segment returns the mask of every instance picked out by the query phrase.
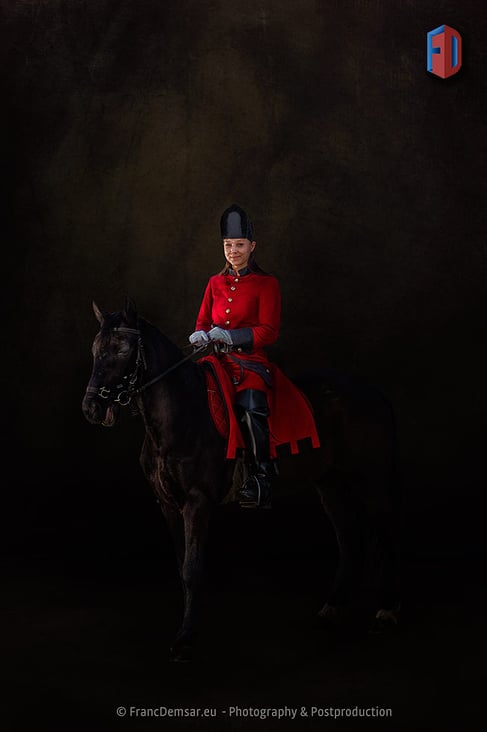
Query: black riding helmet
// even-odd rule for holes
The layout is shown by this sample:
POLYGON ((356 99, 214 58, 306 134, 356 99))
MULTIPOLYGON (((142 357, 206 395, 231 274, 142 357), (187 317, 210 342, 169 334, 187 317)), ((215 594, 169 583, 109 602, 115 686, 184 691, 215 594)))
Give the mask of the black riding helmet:
POLYGON ((245 238, 253 242, 253 228, 252 223, 248 215, 238 204, 233 204, 223 212, 220 222, 221 235, 222 239, 245 238))

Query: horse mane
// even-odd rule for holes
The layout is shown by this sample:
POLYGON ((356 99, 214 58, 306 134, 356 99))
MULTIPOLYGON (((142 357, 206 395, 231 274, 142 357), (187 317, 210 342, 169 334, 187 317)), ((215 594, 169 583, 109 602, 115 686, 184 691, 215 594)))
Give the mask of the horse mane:
POLYGON ((160 342, 166 352, 177 359, 183 356, 181 349, 177 346, 166 336, 160 331, 158 327, 142 316, 137 316, 137 322, 132 324, 127 321, 124 311, 119 311, 106 314, 101 328, 100 333, 102 339, 108 338, 113 330, 122 327, 132 327, 140 330, 142 336, 152 334, 155 340, 160 342))
MULTIPOLYGON (((141 332, 141 335, 152 334, 154 337, 164 349, 164 351, 176 360, 181 359, 184 355, 181 349, 162 333, 159 328, 148 320, 140 316, 138 318, 138 326, 141 332)), ((143 343, 145 342, 143 337, 143 343)))
MULTIPOLYGON (((142 343, 145 348, 150 345, 156 353, 160 352, 164 354, 164 359, 168 365, 172 365, 183 359, 185 355, 182 350, 160 331, 158 327, 146 319, 138 316, 138 326, 141 332, 142 343)), ((190 391, 195 387, 200 388, 204 386, 206 390, 206 382, 203 369, 197 361, 189 359, 173 372, 173 376, 178 378, 181 385, 186 391, 190 391)))

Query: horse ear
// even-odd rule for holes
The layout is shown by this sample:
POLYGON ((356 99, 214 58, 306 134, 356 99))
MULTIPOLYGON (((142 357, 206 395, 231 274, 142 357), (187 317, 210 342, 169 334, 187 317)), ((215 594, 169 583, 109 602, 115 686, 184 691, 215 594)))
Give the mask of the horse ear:
POLYGON ((105 318, 105 315, 102 310, 98 307, 95 301, 92 301, 92 306, 95 316, 100 324, 102 326, 105 318))
POLYGON ((127 296, 125 299, 125 304, 123 312, 124 318, 129 326, 135 326, 137 322, 137 311, 136 306, 133 300, 127 296))

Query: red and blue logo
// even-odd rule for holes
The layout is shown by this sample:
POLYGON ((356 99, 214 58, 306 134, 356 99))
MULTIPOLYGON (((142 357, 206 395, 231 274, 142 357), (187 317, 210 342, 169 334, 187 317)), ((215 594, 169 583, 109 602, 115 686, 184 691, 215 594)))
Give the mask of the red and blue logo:
POLYGON ((449 77, 457 73, 461 67, 462 63, 462 38, 458 31, 446 25, 443 25, 427 33, 427 70, 432 73, 444 79, 449 77))

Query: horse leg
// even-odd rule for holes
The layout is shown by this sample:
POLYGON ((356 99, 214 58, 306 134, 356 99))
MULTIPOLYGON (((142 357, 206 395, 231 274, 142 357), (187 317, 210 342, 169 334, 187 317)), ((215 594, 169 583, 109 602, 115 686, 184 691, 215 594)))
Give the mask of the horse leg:
POLYGON ((354 495, 354 484, 336 469, 328 473, 322 485, 317 486, 322 504, 334 528, 339 550, 339 563, 327 601, 317 615, 332 625, 337 625, 352 617, 358 596, 363 575, 366 543, 363 511, 358 496, 354 495))
POLYGON ((181 575, 184 592, 184 614, 182 624, 171 648, 171 654, 174 661, 185 661, 190 659, 196 633, 201 601, 201 591, 204 580, 204 553, 208 530, 210 514, 210 503, 205 496, 201 495, 196 498, 188 500, 183 509, 185 544, 184 558, 181 575))
POLYGON ((143 444, 140 459, 141 467, 154 493, 156 500, 159 505, 171 535, 176 554, 177 564, 179 574, 181 578, 184 559, 185 546, 184 539, 184 523, 180 512, 175 505, 168 500, 167 496, 171 494, 169 484, 166 488, 162 476, 162 467, 160 458, 153 449, 151 441, 146 437, 143 444))
POLYGON ((185 546, 184 523, 181 513, 174 507, 158 499, 158 501, 166 523, 170 532, 175 550, 179 576, 182 582, 182 576, 185 552, 185 546))
POLYGON ((375 633, 389 632, 396 629, 399 621, 400 599, 399 578, 398 545, 398 523, 395 515, 387 514, 379 521, 377 533, 381 564, 380 569, 381 574, 380 578, 378 602, 379 608, 376 613, 375 618, 370 628, 370 632, 375 633))

